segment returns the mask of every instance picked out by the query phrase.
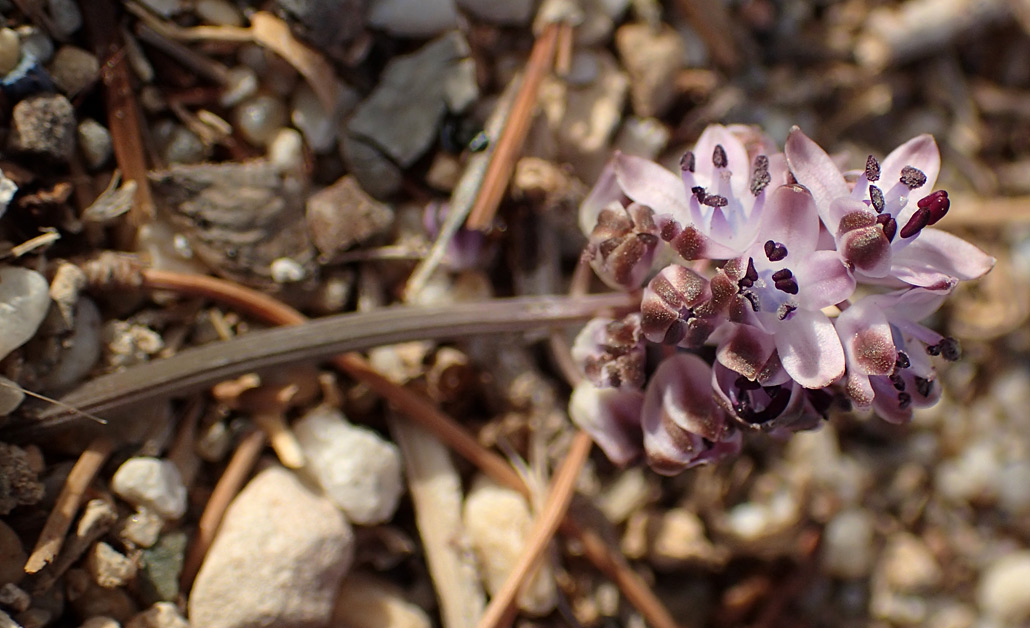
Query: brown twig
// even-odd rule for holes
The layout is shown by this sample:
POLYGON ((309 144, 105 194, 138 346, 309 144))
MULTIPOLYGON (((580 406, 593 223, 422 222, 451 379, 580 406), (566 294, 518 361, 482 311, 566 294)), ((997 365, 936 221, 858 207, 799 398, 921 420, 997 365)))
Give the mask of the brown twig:
POLYGON ((535 43, 527 64, 521 87, 514 103, 511 115, 499 139, 498 144, 485 174, 482 186, 466 223, 467 228, 475 230, 485 230, 489 228, 513 172, 515 164, 529 130, 541 82, 552 67, 560 28, 560 24, 552 23, 547 26, 535 43))
POLYGON ((82 500, 85 491, 113 449, 113 443, 108 438, 100 437, 91 441, 72 468, 45 524, 35 547, 25 565, 25 572, 31 574, 38 572, 54 560, 60 551, 64 540, 82 500))
MULTIPOLYGON (((348 353, 334 358, 334 364, 352 377, 364 383, 384 398, 401 413, 429 430, 454 451, 471 462, 497 483, 510 487, 529 497, 529 488, 504 459, 482 446, 471 434, 422 396, 396 384, 380 374, 358 353, 348 353)), ((300 324, 306 319, 303 315, 284 304, 263 294, 223 280, 207 277, 186 280, 185 276, 146 270, 144 284, 153 289, 167 289, 220 301, 267 322, 284 325, 300 324)), ((653 628, 678 628, 668 611, 643 581, 630 567, 597 533, 578 525, 567 516, 560 529, 581 542, 586 556, 594 565, 619 586, 626 598, 653 628)))
POLYGON ((532 572, 557 530, 566 513, 574 493, 575 483, 593 444, 589 435, 581 431, 576 434, 562 464, 555 476, 545 505, 531 532, 521 556, 502 586, 492 598, 477 628, 505 628, 510 624, 515 607, 515 599, 524 582, 532 572))
POLYGON ((246 436, 239 444, 212 492, 200 518, 195 536, 185 559, 180 577, 181 590, 189 590, 223 519, 226 510, 255 465, 266 441, 265 432, 256 430, 246 436))

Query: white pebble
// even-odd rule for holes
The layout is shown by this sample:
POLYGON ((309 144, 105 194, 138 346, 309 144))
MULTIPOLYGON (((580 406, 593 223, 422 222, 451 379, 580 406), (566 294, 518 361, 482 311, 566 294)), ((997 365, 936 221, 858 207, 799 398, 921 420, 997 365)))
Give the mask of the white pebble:
POLYGON ((15 31, 9 28, 2 28, 0 31, 0 76, 5 76, 18 65, 21 55, 21 46, 20 39, 15 31))
POLYGON ((87 166, 91 169, 97 169, 104 165, 111 156, 113 144, 109 130, 95 120, 87 118, 78 125, 77 133, 79 145, 87 166))
POLYGON ((984 438, 965 448, 958 458, 947 460, 938 465, 935 475, 935 487, 940 494, 954 501, 961 501, 977 503, 992 503, 996 497, 1002 471, 1002 459, 997 444, 988 438, 984 438))
POLYGON ((274 138, 279 129, 286 122, 286 109, 277 97, 265 94, 256 96, 239 104, 233 111, 234 124, 241 135, 245 140, 256 146, 267 146, 274 138))
POLYGON ((81 624, 79 628, 121 628, 121 624, 116 620, 107 616, 99 615, 90 618, 81 624))
POLYGON ((133 514, 126 517, 122 525, 120 536, 123 540, 141 548, 148 548, 153 546, 159 538, 164 522, 155 512, 145 507, 137 507, 137 511, 133 514))
POLYGON ((294 283, 302 280, 308 275, 302 265, 294 259, 286 257, 282 257, 274 260, 270 265, 270 273, 273 281, 280 284, 289 283, 294 283))
POLYGON ((826 526, 822 549, 822 562, 827 572, 836 577, 849 579, 865 577, 870 573, 875 557, 873 520, 871 515, 864 510, 858 508, 839 512, 826 526))
POLYGON ((26 268, 9 266, 0 268, 0 360, 33 337, 48 312, 51 302, 48 282, 40 273, 26 268))
POLYGON ((187 504, 187 490, 175 465, 166 460, 147 457, 136 457, 128 460, 119 467, 111 481, 111 488, 118 495, 135 506, 144 506, 151 509, 163 518, 169 520, 179 519, 185 512, 187 504))
POLYGON ((1020 460, 1011 463, 1004 468, 999 480, 998 492, 999 496, 999 506, 1013 516, 1019 516, 1027 514, 1030 509, 1030 461, 1020 460))
POLYGON ((401 473, 401 460, 398 448, 370 430, 350 424, 340 412, 328 407, 320 407, 313 410, 294 424, 293 429, 308 461, 308 468, 331 500, 355 523, 366 525, 383 523, 392 517, 403 489, 401 473))
MULTIPOLYGON (((475 482, 466 499, 463 510, 463 522, 481 568, 486 589, 494 595, 502 586, 521 556, 533 526, 533 517, 525 498, 519 493, 511 489, 497 485, 483 477, 475 482)), ((531 615, 545 615, 553 609, 557 601, 557 594, 554 577, 549 565, 545 561, 521 589, 517 601, 519 608, 531 615)))
POLYGON ((114 588, 123 586, 136 576, 136 566, 134 562, 104 542, 97 542, 87 556, 87 568, 95 583, 104 588, 114 588))
POLYGON ((239 10, 230 3, 223 0, 196 0, 194 7, 194 11, 204 22, 215 25, 224 26, 243 26, 243 17, 239 10))
POLYGON ((405 598, 402 592, 390 583, 381 579, 361 573, 356 573, 348 576, 341 585, 335 605, 333 626, 346 626, 350 628, 431 628, 432 623, 425 611, 405 598))
POLYGON ((280 172, 293 173, 301 171, 304 166, 304 141, 300 132, 291 128, 281 128, 268 147, 268 159, 280 172))
POLYGON ((1030 581, 1030 551, 1023 550, 1001 556, 986 567, 981 576, 977 590, 977 602, 981 611, 988 616, 1009 626, 1024 625, 1030 618, 1030 597, 1027 592, 1030 581))
POLYGON ((189 617, 194 626, 208 628, 240 628, 261 626, 304 627, 328 626, 338 588, 353 559, 354 535, 344 515, 326 498, 313 492, 292 473, 280 467, 273 466, 261 471, 240 493, 228 508, 218 533, 201 567, 189 596, 189 617))
POLYGON ((931 590, 939 583, 942 576, 942 570, 930 549, 920 538, 908 533, 896 533, 889 539, 883 552, 878 567, 884 582, 890 590, 903 593, 917 593, 931 590))
POLYGON ((326 111, 312 89, 305 83, 297 88, 294 93, 291 105, 291 120, 294 126, 302 132, 308 145, 315 154, 322 154, 330 152, 336 146, 336 124, 331 114, 326 111))

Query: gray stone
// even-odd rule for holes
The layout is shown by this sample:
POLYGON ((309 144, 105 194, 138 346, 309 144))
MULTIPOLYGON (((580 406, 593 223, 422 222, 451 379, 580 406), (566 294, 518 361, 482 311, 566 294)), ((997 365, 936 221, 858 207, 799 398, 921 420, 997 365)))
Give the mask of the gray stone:
POLYGON ((86 119, 80 123, 77 130, 79 145, 87 166, 91 169, 97 169, 104 165, 111 156, 113 149, 113 143, 109 130, 94 119, 86 119))
POLYGON ((458 0, 459 7, 476 17, 485 21, 505 25, 523 25, 528 24, 533 15, 535 2, 531 0, 507 0, 500 2, 496 0, 458 0))
POLYGON ((11 148, 15 151, 37 156, 56 162, 67 162, 73 156, 75 148, 76 121, 74 109, 71 103, 65 96, 58 94, 42 94, 25 99, 14 106, 12 117, 12 133, 9 140, 11 148))
POLYGON ((361 33, 364 28, 365 0, 276 0, 277 7, 296 21, 300 34, 321 49, 332 48, 347 43, 361 33))
POLYGON ((301 483, 295 475, 281 467, 270 467, 257 475, 236 498, 228 509, 219 531, 198 574, 189 598, 189 617, 192 624, 209 628, 247 628, 259 626, 277 626, 281 628, 313 628, 326 626, 332 613, 336 593, 353 557, 353 533, 343 514, 328 500, 301 483))
POLYGON ((447 98, 463 92, 454 82, 468 79, 467 68, 461 63, 469 54, 468 44, 456 30, 427 44, 414 53, 395 58, 387 66, 376 89, 359 105, 346 125, 346 135, 364 146, 344 141, 342 148, 344 158, 364 187, 379 197, 372 189, 380 185, 376 180, 382 166, 367 167, 374 162, 366 152, 373 150, 383 153, 387 160, 403 168, 412 165, 436 140, 438 127, 447 109, 447 98))
POLYGON ((181 531, 173 531, 161 536, 153 546, 143 552, 142 567, 138 577, 141 593, 149 601, 175 601, 180 592, 179 582, 188 540, 187 535, 181 531))
POLYGON ((58 38, 67 38, 81 28, 82 24, 82 15, 79 9, 78 3, 73 0, 47 0, 47 11, 54 29, 58 38))
POLYGON ((374 146, 367 142, 355 137, 345 135, 340 144, 341 154, 349 169, 358 179, 363 189, 376 198, 386 198, 398 192, 402 186, 403 174, 401 169, 374 146))
POLYGON ((828 574, 838 577, 850 579, 869 576, 875 558, 873 518, 866 510, 856 508, 842 511, 829 521, 826 527, 822 549, 822 563, 828 574))
POLYGON ((369 25, 386 31, 394 35, 410 37, 431 37, 457 27, 457 12, 454 0, 371 0, 368 15, 369 25))

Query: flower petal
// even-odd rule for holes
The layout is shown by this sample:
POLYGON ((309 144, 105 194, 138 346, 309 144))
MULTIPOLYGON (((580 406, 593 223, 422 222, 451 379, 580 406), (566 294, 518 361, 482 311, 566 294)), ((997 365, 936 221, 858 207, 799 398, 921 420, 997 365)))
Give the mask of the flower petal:
POLYGON ((594 186, 580 205, 578 216, 580 229, 585 236, 589 237, 597 224, 598 217, 602 210, 609 206, 612 202, 619 201, 622 197, 622 193, 615 175, 615 162, 613 158, 605 165, 594 186))
POLYGON ((649 207, 657 214, 670 214, 683 225, 689 224, 688 197, 681 178, 657 164, 643 158, 617 153, 614 158, 614 170, 617 182, 623 193, 632 200, 649 207))
POLYGON ((798 182, 808 188, 814 198, 818 212, 829 228, 836 229, 836 225, 831 222, 828 214, 831 202, 836 198, 849 196, 849 191, 841 171, 825 151, 803 133, 797 126, 791 130, 785 145, 785 153, 788 164, 798 182))
POLYGON ((928 134, 923 134, 909 140, 892 151, 881 163, 881 189, 887 189, 899 182, 903 169, 907 166, 915 168, 922 172, 927 178, 924 184, 912 190, 909 194, 909 203, 913 205, 920 199, 931 193, 939 173, 941 163, 939 149, 933 137, 928 134))
POLYGON ((725 170, 733 174, 733 190, 738 195, 743 194, 747 189, 750 173, 751 163, 746 150, 739 138, 726 127, 714 123, 705 128, 694 147, 694 152, 697 164, 696 177, 700 185, 705 185, 703 181, 712 186, 716 185, 722 169, 714 167, 713 154, 717 145, 722 146, 726 159, 725 170))
POLYGON ((890 375, 894 369, 897 356, 897 352, 886 313, 875 298, 860 299, 841 314, 835 321, 835 326, 846 355, 848 370, 865 375, 890 375))
POLYGON ((988 255, 974 245, 952 234, 934 228, 927 228, 922 230, 916 238, 893 256, 892 275, 912 285, 930 287, 940 285, 954 279, 961 280, 977 279, 987 273, 995 265, 996 259, 988 255))
POLYGON ((803 187, 795 185, 785 185, 777 188, 768 195, 761 217, 761 244, 770 239, 785 246, 792 261, 803 258, 816 249, 820 227, 820 219, 812 195, 803 187))
POLYGON ((569 414, 574 423, 589 434, 610 459, 617 465, 624 466, 639 456, 643 450, 640 427, 640 419, 644 398, 642 392, 609 388, 599 388, 586 380, 576 386, 572 394, 569 407, 569 414))
POLYGON ((793 379, 806 388, 822 388, 837 380, 845 371, 845 357, 841 343, 833 325, 826 315, 819 311, 797 310, 792 317, 784 321, 778 326, 774 337, 783 367, 793 379))
POLYGON ((814 251, 806 257, 793 269, 799 285, 799 300, 807 309, 816 310, 839 303, 851 297, 855 289, 856 283, 854 278, 841 261, 836 251, 814 251))

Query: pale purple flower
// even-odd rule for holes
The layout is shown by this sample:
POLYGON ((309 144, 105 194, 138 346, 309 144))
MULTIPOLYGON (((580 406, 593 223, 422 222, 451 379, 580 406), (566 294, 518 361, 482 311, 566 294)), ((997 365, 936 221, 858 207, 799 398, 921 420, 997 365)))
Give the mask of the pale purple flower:
POLYGON ((899 146, 880 163, 870 154, 865 168, 851 189, 836 165, 823 149, 795 127, 788 137, 785 148, 786 159, 795 178, 811 192, 822 220, 835 239, 840 256, 859 280, 885 284, 934 287, 980 277, 992 268, 995 260, 961 238, 929 227, 943 218, 951 205, 946 192, 932 190, 940 169, 939 151, 931 135, 920 135, 899 146))
POLYGON ((687 468, 717 461, 739 452, 742 444, 741 435, 727 420, 727 415, 715 401, 711 384, 711 367, 695 354, 678 353, 664 360, 658 367, 647 387, 642 413, 643 443, 649 465, 658 473, 673 475, 687 468))
POLYGON ((650 271, 659 240, 652 209, 632 202, 625 208, 618 202, 612 202, 598 214, 596 224, 590 233, 584 255, 600 278, 612 288, 629 290, 638 288, 650 271))
MULTIPOLYGON (((591 231, 601 211, 623 195, 633 201, 652 209, 661 236, 685 259, 728 259, 740 254, 750 246, 757 234, 758 224, 768 189, 786 181, 785 159, 780 155, 757 154, 752 160, 739 136, 726 127, 711 124, 702 134, 693 150, 683 154, 678 175, 649 160, 617 153, 588 197, 581 206, 580 220, 585 232, 591 231)), ((760 147, 767 143, 749 138, 753 145, 760 147)))
POLYGON ((951 286, 937 289, 914 288, 883 294, 867 295, 849 307, 836 319, 836 328, 844 347, 847 361, 845 388, 848 395, 858 407, 872 407, 883 419, 898 423, 911 419, 912 408, 932 406, 940 397, 940 388, 929 356, 939 355, 949 360, 958 359, 958 343, 918 323, 935 312, 951 291, 951 286))
POLYGON ((761 236, 743 256, 727 263, 723 270, 737 285, 739 299, 750 305, 747 322, 755 325, 773 338, 781 364, 791 378, 805 388, 815 389, 827 386, 843 375, 845 363, 843 351, 832 322, 821 310, 849 298, 854 291, 855 281, 834 250, 818 250, 820 223, 811 195, 799 186, 782 186, 772 192, 761 220, 759 232, 761 236))
POLYGON ((645 394, 637 390, 598 387, 587 379, 575 386, 570 400, 569 415, 575 424, 589 434, 612 462, 620 466, 625 466, 640 456, 643 450, 641 427, 641 416, 645 394))

